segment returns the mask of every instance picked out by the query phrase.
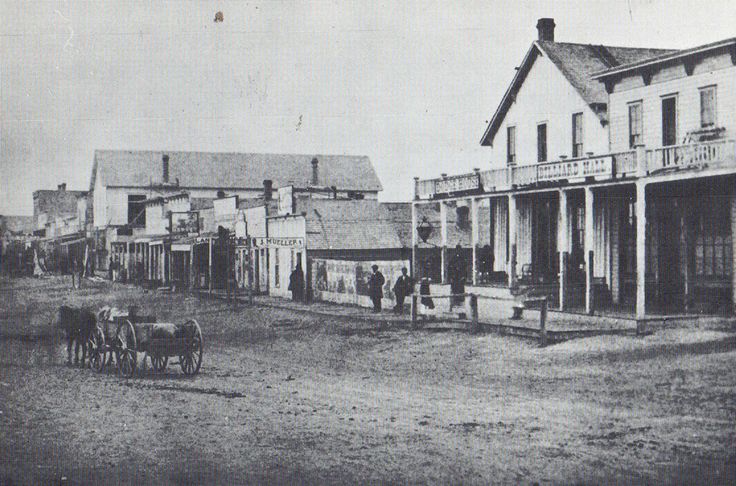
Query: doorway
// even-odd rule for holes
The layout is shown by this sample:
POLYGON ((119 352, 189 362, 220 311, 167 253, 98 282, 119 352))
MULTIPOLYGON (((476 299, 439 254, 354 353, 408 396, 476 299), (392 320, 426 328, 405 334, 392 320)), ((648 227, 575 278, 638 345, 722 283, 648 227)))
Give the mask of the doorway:
POLYGON ((677 96, 669 96, 662 99, 661 103, 662 107, 662 146, 669 146, 677 144, 677 96))

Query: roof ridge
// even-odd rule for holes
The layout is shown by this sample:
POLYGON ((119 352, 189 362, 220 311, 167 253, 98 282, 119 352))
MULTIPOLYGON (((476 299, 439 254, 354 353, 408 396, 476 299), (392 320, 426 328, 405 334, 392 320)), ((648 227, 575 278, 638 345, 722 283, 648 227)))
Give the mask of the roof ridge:
POLYGON ((331 153, 321 153, 317 152, 311 153, 301 152, 303 153, 285 152, 249 152, 227 151, 211 151, 189 150, 144 149, 94 149, 95 153, 146 153, 183 154, 197 154, 220 155, 244 155, 283 156, 297 156, 312 157, 316 156, 337 157, 370 157, 364 154, 360 155, 331 153))
POLYGON ((596 46, 601 46, 606 48, 623 49, 639 50, 656 51, 661 51, 674 52, 682 49, 659 48, 655 47, 637 47, 625 46, 602 44, 581 43, 569 42, 545 41, 534 41, 539 43, 554 44, 562 45, 583 46, 593 47, 596 46))

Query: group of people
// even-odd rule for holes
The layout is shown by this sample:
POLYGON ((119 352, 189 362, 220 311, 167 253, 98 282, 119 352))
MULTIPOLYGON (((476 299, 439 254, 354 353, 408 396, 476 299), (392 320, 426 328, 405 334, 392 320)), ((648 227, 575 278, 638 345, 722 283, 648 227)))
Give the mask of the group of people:
MULTIPOLYGON (((398 314, 403 314, 405 298, 413 293, 414 283, 412 279, 408 274, 407 268, 403 267, 401 271, 402 273, 397 279, 393 287, 393 291, 396 301, 394 312, 398 314)), ((386 282, 384 275, 379 270, 379 266, 374 264, 368 282, 369 295, 373 304, 373 311, 376 313, 381 312, 382 308, 383 288, 386 282)), ((295 269, 290 273, 288 290, 292 292, 292 299, 296 301, 303 301, 305 294, 305 280, 301 262, 297 262, 295 269)))

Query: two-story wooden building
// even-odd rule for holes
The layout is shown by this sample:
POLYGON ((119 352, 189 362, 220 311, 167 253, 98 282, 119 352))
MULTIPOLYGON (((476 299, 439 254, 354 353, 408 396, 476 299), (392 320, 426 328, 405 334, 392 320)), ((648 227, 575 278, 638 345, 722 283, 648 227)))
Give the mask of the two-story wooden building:
POLYGON ((114 242, 125 242, 132 238, 143 237, 146 232, 146 201, 185 192, 192 200, 213 199, 227 195, 244 199, 262 197, 263 181, 270 180, 273 189, 289 185, 303 187, 336 188, 341 197, 375 199, 382 187, 367 156, 284 154, 228 153, 96 150, 90 183, 91 223, 97 242, 98 267, 105 268, 109 260, 109 253, 114 242))
MULTIPOLYGON (((637 315, 691 311, 714 312, 733 305, 733 252, 730 226, 734 163, 735 41, 729 40, 680 52, 554 42, 554 20, 539 19, 539 39, 532 44, 482 137, 481 144, 491 148, 492 169, 463 175, 415 181, 415 208, 426 204, 439 205, 443 280, 446 280, 447 248, 460 244, 447 238, 447 213, 469 207, 472 233, 468 257, 472 262, 472 281, 475 292, 502 297, 522 290, 548 295, 560 309, 611 310, 637 315)), ((414 211, 414 248, 422 246, 416 228, 422 224, 414 211)))

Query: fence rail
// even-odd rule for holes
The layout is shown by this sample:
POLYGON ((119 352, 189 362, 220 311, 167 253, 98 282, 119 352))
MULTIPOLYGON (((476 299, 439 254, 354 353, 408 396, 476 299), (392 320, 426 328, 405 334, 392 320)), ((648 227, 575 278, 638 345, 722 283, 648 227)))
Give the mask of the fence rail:
POLYGON ((647 169, 650 173, 661 170, 704 167, 711 164, 734 159, 736 144, 735 140, 717 140, 719 141, 704 142, 676 145, 648 150, 646 159, 647 169))

